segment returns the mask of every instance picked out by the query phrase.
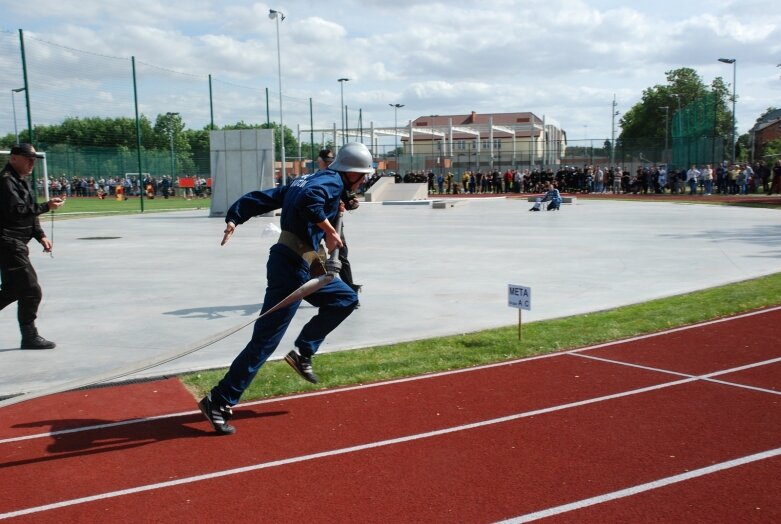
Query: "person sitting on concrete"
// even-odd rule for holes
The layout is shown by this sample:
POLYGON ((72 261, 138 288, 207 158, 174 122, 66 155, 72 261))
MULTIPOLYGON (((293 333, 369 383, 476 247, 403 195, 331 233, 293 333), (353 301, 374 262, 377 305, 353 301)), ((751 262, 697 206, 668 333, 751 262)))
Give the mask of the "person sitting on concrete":
POLYGON ((562 201, 561 196, 559 191, 556 187, 554 183, 550 182, 547 185, 547 191, 544 197, 542 198, 541 203, 546 201, 550 202, 547 207, 547 211, 554 210, 559 210, 562 201))

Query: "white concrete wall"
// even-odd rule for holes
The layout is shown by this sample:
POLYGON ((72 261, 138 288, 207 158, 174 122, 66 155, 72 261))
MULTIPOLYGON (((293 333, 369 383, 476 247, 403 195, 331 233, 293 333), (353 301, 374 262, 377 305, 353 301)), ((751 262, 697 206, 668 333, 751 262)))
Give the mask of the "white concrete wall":
POLYGON ((274 187, 274 141, 273 130, 267 129, 210 131, 210 146, 212 185, 212 196, 210 216, 225 216, 229 207, 241 196, 251 191, 274 187))

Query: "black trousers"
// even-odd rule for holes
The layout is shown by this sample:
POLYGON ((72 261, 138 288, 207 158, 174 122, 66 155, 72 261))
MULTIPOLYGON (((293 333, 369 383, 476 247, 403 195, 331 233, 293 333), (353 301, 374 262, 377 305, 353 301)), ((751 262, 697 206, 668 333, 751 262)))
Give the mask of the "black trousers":
POLYGON ((355 285, 353 281, 350 263, 348 259, 348 248, 346 243, 343 238, 343 245, 339 252, 339 260, 341 263, 340 277, 342 281, 343 281, 355 291, 355 285))
POLYGON ((24 241, 0 236, 0 310, 14 302, 18 302, 18 319, 20 326, 33 324, 37 317, 37 312, 42 296, 42 292, 38 282, 37 275, 29 259, 29 249, 24 241))
POLYGON ((343 245, 339 251, 339 260, 341 264, 340 279, 356 292, 360 286, 354 283, 350 263, 348 259, 348 247, 343 232, 342 233, 341 238, 343 245))

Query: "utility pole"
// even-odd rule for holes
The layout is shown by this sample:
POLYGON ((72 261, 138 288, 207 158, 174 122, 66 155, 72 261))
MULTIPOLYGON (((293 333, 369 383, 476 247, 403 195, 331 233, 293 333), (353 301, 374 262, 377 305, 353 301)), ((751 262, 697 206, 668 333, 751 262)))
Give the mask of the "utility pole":
POLYGON ((612 104, 611 117, 611 168, 615 167, 615 117, 619 114, 616 110, 617 105, 615 93, 612 104))
POLYGON ((661 106, 660 109, 664 109, 665 111, 665 150, 664 148, 665 153, 664 157, 666 158, 667 154, 668 144, 669 116, 669 106, 661 106))
POLYGON ((719 58, 718 61, 722 63, 733 65, 733 78, 732 111, 731 143, 731 162, 734 166, 736 159, 736 135, 735 131, 736 119, 735 111, 736 97, 736 59, 732 58, 719 58))

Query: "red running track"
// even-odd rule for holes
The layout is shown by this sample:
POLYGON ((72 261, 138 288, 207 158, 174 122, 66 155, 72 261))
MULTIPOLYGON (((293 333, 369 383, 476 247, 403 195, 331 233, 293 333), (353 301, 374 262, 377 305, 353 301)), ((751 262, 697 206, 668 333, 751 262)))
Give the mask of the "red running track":
POLYGON ((778 308, 616 343, 460 371, 242 404, 235 410, 236 436, 217 436, 195 408, 195 401, 176 379, 72 392, 2 408, 0 427, 0 520, 27 522, 214 522, 238 519, 256 522, 524 522, 541 519, 552 522, 781 522, 781 312, 778 308))

